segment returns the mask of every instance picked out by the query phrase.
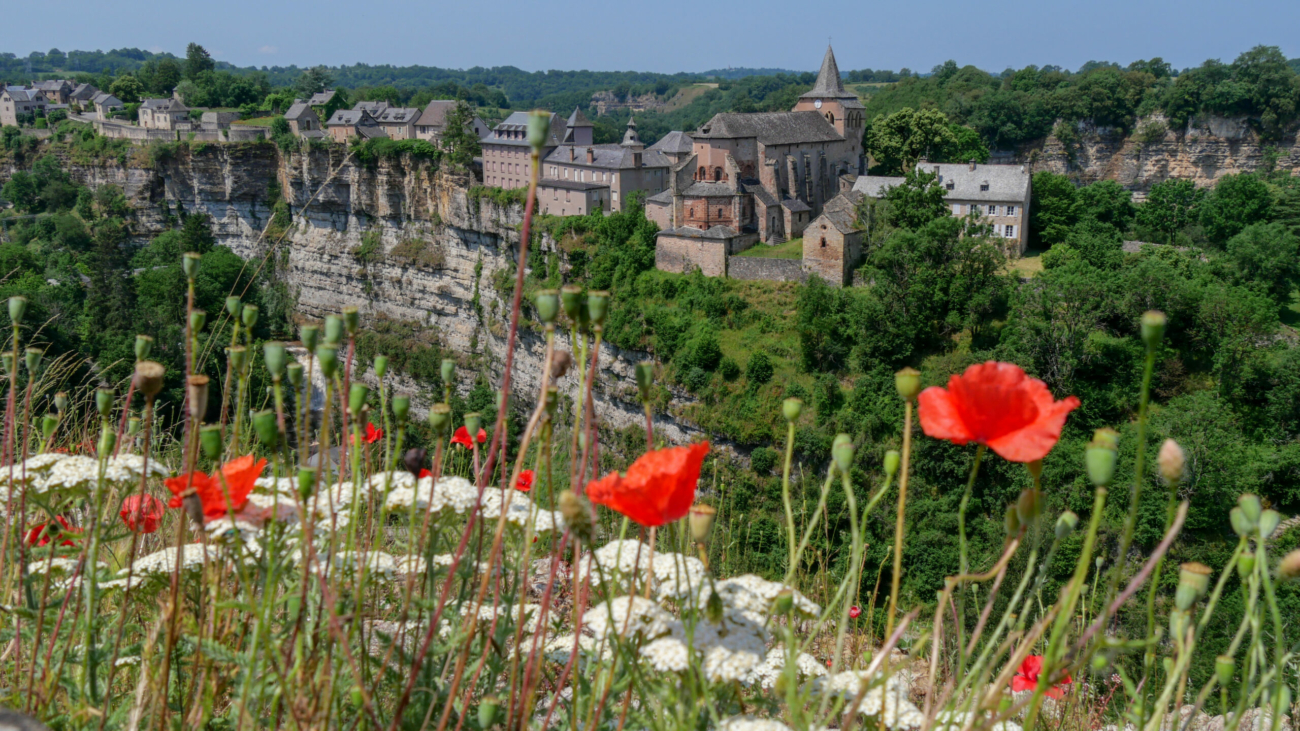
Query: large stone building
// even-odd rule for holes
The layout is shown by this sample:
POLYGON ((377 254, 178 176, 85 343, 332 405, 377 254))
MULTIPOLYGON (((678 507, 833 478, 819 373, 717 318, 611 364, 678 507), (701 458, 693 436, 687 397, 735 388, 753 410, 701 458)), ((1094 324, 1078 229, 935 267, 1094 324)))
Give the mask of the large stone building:
MULTIPOLYGON (((432 100, 415 122, 415 132, 416 138, 436 143, 440 141, 446 130, 446 116, 453 111, 459 102, 454 100, 432 100)), ((491 134, 491 130, 479 116, 474 115, 468 125, 472 134, 479 140, 491 134)))
MULTIPOLYGON (((528 186, 530 180, 531 148, 527 140, 528 112, 519 111, 513 113, 495 127, 490 135, 480 140, 482 151, 484 185, 510 189, 528 186)), ((550 125, 547 139, 541 150, 541 159, 545 158, 565 141, 568 129, 566 120, 551 112, 549 118, 550 125)))
POLYGON ((657 244, 657 267, 671 271, 684 271, 720 260, 759 242, 776 244, 801 236, 811 220, 822 214, 823 205, 839 193, 841 177, 861 174, 863 166, 864 109, 858 98, 843 87, 832 50, 828 48, 813 89, 801 96, 791 112, 717 114, 692 135, 692 153, 672 168, 667 192, 649 199, 647 213, 661 228, 657 244))
POLYGON ((77 88, 73 82, 65 80, 49 80, 35 83, 32 87, 41 92, 51 104, 65 105, 70 103, 72 92, 77 88))
POLYGON ((144 101, 139 108, 138 113, 139 126, 148 129, 173 130, 190 128, 190 109, 177 98, 151 98, 144 101))
POLYGON ((605 210, 622 211, 631 193, 638 192, 653 195, 665 190, 671 162, 668 157, 656 150, 648 149, 640 141, 634 119, 630 119, 622 141, 617 144, 593 144, 593 126, 580 110, 576 109, 566 122, 566 134, 563 143, 546 156, 543 162, 541 186, 551 186, 547 195, 538 194, 544 212, 554 215, 582 215, 574 212, 574 206, 561 199, 560 190, 571 194, 579 188, 559 184, 575 183, 580 185, 595 184, 606 189, 592 194, 602 202, 605 210))
POLYGON ((387 107, 376 119, 379 125, 391 139, 398 140, 416 139, 416 120, 421 116, 421 109, 415 108, 387 107))
POLYGON ((296 99, 285 114, 285 118, 294 135, 304 138, 323 138, 325 134, 317 114, 310 104, 300 99, 296 99))
MULTIPOLYGON (((1007 253, 1012 256, 1022 256, 1027 246, 1032 175, 1025 166, 969 163, 945 164, 920 161, 916 169, 935 175, 938 183, 944 190, 953 215, 961 217, 973 214, 992 227, 994 235, 1008 240, 1007 253)), ((854 183, 853 190, 870 198, 882 198, 888 189, 903 182, 903 177, 862 176, 854 183)))
POLYGON ((350 110, 340 109, 335 111, 325 125, 332 140, 339 143, 346 143, 353 137, 358 137, 364 139, 387 138, 387 134, 374 118, 363 109, 356 109, 350 110))
POLYGON ((34 115, 39 111, 44 111, 48 105, 46 97, 38 90, 12 86, 10 87, 0 87, 0 126, 18 126, 20 116, 34 115))

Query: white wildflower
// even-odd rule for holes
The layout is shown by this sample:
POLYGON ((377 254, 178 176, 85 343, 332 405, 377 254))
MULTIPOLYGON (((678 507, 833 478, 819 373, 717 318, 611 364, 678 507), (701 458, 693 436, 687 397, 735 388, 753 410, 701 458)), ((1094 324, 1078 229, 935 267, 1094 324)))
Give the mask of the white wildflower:
MULTIPOLYGON (((535 633, 540 623, 540 605, 534 604, 524 604, 516 606, 506 605, 495 607, 486 604, 479 607, 477 613, 477 620, 479 629, 485 629, 495 618, 500 617, 499 624, 504 621, 519 622, 522 616, 524 631, 529 634, 535 633)), ((439 635, 445 638, 451 636, 452 628, 445 618, 440 624, 439 635)), ((472 608, 472 603, 468 602, 459 607, 458 612, 462 617, 468 617, 472 608)), ((462 622, 462 626, 467 626, 467 622, 462 622)))
POLYGON ((593 571, 593 555, 585 555, 578 561, 577 575, 581 581, 591 574, 591 587, 601 586, 605 581, 614 581, 620 577, 624 579, 634 574, 642 575, 651 567, 651 548, 637 540, 615 540, 594 552, 595 564, 598 568, 593 571))
POLYGON ((422 573, 424 569, 424 559, 419 556, 408 555, 402 556, 394 556, 382 551, 361 552, 357 551, 344 551, 336 556, 336 564, 359 570, 365 564, 371 572, 395 576, 403 576, 413 573, 422 573))
POLYGON ((600 638, 612 633, 627 637, 639 633, 648 638, 653 638, 668 632, 671 615, 652 601, 638 596, 621 596, 610 600, 588 610, 583 616, 584 629, 600 638))
MULTIPOLYGON (((64 453, 48 452, 30 457, 22 463, 13 467, 13 479, 15 484, 29 483, 42 478, 57 464, 70 456, 64 453)), ((3 471, 3 476, 7 481, 9 474, 7 466, 3 471)))
POLYGON ((559 511, 552 510, 538 509, 535 514, 534 528, 534 532, 539 534, 553 531, 559 533, 564 531, 565 527, 565 522, 559 511))
POLYGON ((277 494, 291 498, 297 493, 297 481, 295 477, 268 477, 258 477, 254 483, 254 488, 251 494, 275 495, 277 494))
POLYGON ((655 556, 652 562, 651 569, 655 578, 655 591, 657 599, 679 598, 698 593, 706 581, 707 572, 702 561, 696 558, 674 553, 663 553, 655 556))
MULTIPOLYGON (((144 456, 132 454, 125 454, 110 458, 107 462, 105 472, 105 479, 110 482, 128 484, 138 483, 146 468, 144 456)), ((168 467, 155 459, 149 459, 147 466, 148 473, 153 476, 165 478, 172 474, 168 467)))
POLYGON ((872 687, 868 686, 868 674, 864 671, 845 671, 832 676, 821 678, 815 681, 814 690, 840 696, 850 703, 866 687, 870 687, 858 708, 859 714, 879 717, 886 728, 896 731, 901 731, 920 728, 924 721, 924 716, 907 697, 907 691, 900 677, 894 675, 882 682, 878 673, 872 687))
POLYGON ((674 636, 668 636, 653 641, 641 647, 640 654, 653 668, 661 672, 683 672, 689 668, 689 651, 684 640, 674 636))
POLYGON ((98 481, 99 471, 99 462, 91 457, 79 455, 69 455, 56 463, 48 471, 44 479, 34 484, 39 492, 66 491, 87 491, 98 481))
POLYGON ((416 479, 409 471, 402 471, 380 472, 371 476, 368 482, 369 489, 383 495, 386 487, 389 491, 399 488, 409 489, 415 485, 416 479))
MULTIPOLYGON (((575 636, 571 634, 565 634, 553 638, 547 642, 543 649, 543 655, 552 662, 564 664, 569 662, 573 650, 575 646, 575 636)), ((602 659, 609 659, 612 655, 612 649, 603 641, 584 635, 579 635, 576 640, 579 653, 598 657, 602 659)))
MULTIPOLYGON (((725 605, 763 615, 769 614, 773 602, 779 593, 788 588, 784 584, 766 580, 751 573, 737 577, 715 582, 716 589, 725 605)), ((794 609, 807 616, 816 616, 820 614, 820 607, 798 591, 792 589, 794 609)), ((701 605, 708 599, 709 591, 707 585, 701 595, 701 605)))
POLYGON ((717 727, 718 731, 791 731, 790 727, 776 720, 770 719, 760 719, 749 716, 735 716, 724 720, 717 727))
MULTIPOLYGON (((175 547, 169 547, 135 560, 132 565, 134 574, 143 576, 148 574, 163 575, 171 574, 175 567, 177 554, 175 547)), ((201 568, 204 562, 205 550, 204 544, 198 543, 185 544, 181 557, 182 563, 181 570, 189 570, 201 568)), ((216 558, 216 552, 215 548, 207 547, 207 558, 216 558)), ((119 576, 126 577, 128 569, 119 570, 119 576)))
MULTIPOLYGON (((740 610, 730 608, 725 611, 721 622, 717 624, 701 619, 692 628, 690 643, 702 656, 702 667, 707 678, 713 682, 729 682, 735 680, 745 680, 765 657, 767 636, 760 619, 740 610)), ((666 665, 669 660, 679 660, 681 655, 685 654, 687 637, 686 627, 681 621, 668 622, 669 638, 677 641, 678 647, 664 641, 657 651, 666 665)))
POLYGON ((43 574, 48 571, 51 575, 56 575, 74 572, 79 565, 81 560, 70 558, 55 558, 53 559, 42 559, 29 563, 27 570, 29 574, 43 574))
POLYGON ((516 490, 502 490, 495 488, 485 488, 483 496, 481 510, 481 515, 484 520, 497 521, 504 511, 508 525, 520 527, 526 527, 532 518, 532 502, 525 494, 516 490))
MULTIPOLYGON (((775 687, 777 679, 781 676, 784 671, 786 662, 786 649, 782 647, 776 647, 768 651, 764 660, 753 668, 743 682, 747 684, 757 684, 765 690, 771 690, 775 687)), ((815 677, 825 675, 827 671, 825 667, 813 657, 806 653, 801 653, 797 656, 795 665, 798 675, 815 677)))
POLYGON ((141 656, 131 655, 133 656, 126 656, 120 657, 114 662, 115 667, 130 666, 138 666, 141 661, 141 656))

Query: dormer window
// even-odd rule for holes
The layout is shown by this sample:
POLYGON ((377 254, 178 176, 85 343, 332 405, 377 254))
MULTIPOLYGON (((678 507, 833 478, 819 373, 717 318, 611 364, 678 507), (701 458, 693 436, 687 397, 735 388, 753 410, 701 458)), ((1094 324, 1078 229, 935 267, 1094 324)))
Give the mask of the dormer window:
POLYGON ((949 181, 946 185, 946 189, 950 191, 954 190, 955 189, 955 185, 953 182, 949 181))
POLYGON ((983 192, 987 192, 989 189, 989 183, 987 182, 983 182, 980 186, 980 191, 983 192))

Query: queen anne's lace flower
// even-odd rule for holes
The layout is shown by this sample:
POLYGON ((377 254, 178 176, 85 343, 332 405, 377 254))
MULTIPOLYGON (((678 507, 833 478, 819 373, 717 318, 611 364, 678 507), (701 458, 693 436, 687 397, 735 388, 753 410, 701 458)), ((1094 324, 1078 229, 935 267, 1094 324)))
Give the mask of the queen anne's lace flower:
POLYGON ((524 494, 515 490, 502 490, 495 488, 486 488, 483 495, 481 513, 484 520, 497 521, 504 511, 508 525, 519 527, 526 527, 532 519, 533 506, 531 500, 524 494))
POLYGON ((559 532, 563 532, 565 528, 565 522, 559 511, 540 509, 536 509, 534 519, 534 532, 539 534, 552 531, 559 532))
MULTIPOLYGON (((484 627, 499 615, 502 621, 508 621, 515 622, 519 621, 522 613, 524 631, 529 634, 535 633, 540 623, 541 606, 536 604, 510 605, 503 605, 496 607, 486 604, 479 607, 477 613, 477 620, 480 627, 484 627)), ((445 619, 440 622, 439 635, 445 638, 451 636, 452 626, 445 619)), ((468 602, 459 607, 458 612, 462 617, 468 617, 472 609, 472 604, 468 602)), ((461 624, 466 625, 464 619, 461 624)))
MULTIPOLYGON (((725 610, 721 623, 716 624, 702 619, 693 626, 690 644, 702 657, 702 666, 706 676, 711 682, 729 682, 747 679, 765 657, 767 635, 760 618, 743 611, 732 608, 725 610)), ((686 626, 681 621, 670 621, 668 625, 669 635, 645 646, 641 654, 646 657, 646 650, 653 647, 653 663, 657 669, 676 671, 685 669, 688 655, 686 626)))
POLYGON ((356 551, 346 551, 336 555, 336 561, 339 565, 357 569, 366 564, 371 572, 395 576, 403 576, 413 573, 423 573, 425 561, 422 557, 413 555, 395 556, 379 551, 360 552, 356 551))
POLYGON ((698 593, 706 581, 707 572, 702 561, 696 558, 674 553, 663 553, 655 556, 652 562, 651 569, 654 575, 656 597, 661 600, 672 598, 679 598, 698 593))
MULTIPOLYGON (((786 649, 782 647, 775 647, 768 651, 764 660, 753 668, 749 674, 743 681, 747 684, 757 684, 765 690, 771 690, 775 687, 777 679, 781 676, 784 671, 786 660, 786 649)), ((796 659, 796 669, 799 676, 824 676, 827 672, 825 667, 813 657, 806 653, 800 653, 796 659)))
MULTIPOLYGON (((543 654, 549 661, 563 664, 569 661, 575 645, 575 636, 571 634, 565 634, 550 639, 543 648, 543 654)), ((607 659, 612 656, 612 649, 603 641, 584 635, 579 635, 576 640, 579 653, 598 657, 602 659, 607 659)))
POLYGON ((638 596, 621 596, 610 600, 588 610, 583 616, 583 628, 598 638, 613 633, 626 638, 638 633, 647 638, 653 638, 663 634, 669 630, 669 624, 672 620, 671 615, 652 601, 638 596))
POLYGON ((254 488, 250 495, 282 495, 291 499, 296 493, 297 479, 292 477, 258 477, 254 483, 254 488))
MULTIPOLYGON (((142 455, 126 454, 110 458, 107 462, 105 472, 105 479, 110 482, 130 484, 138 482, 146 469, 145 461, 142 455)), ((167 466, 156 460, 150 459, 147 465, 147 470, 150 475, 164 478, 170 476, 171 472, 167 466)))
MULTIPOLYGON (((868 690, 858 708, 859 714, 879 717, 886 728, 896 731, 904 731, 921 728, 925 717, 907 697, 907 691, 898 675, 892 675, 882 683, 877 673, 875 685, 868 690)), ((851 702, 868 682, 868 674, 864 671, 845 671, 832 676, 828 676, 815 680, 814 690, 835 695, 851 702)))
MULTIPOLYGON (((942 711, 937 714, 933 728, 936 731, 960 731, 972 717, 971 713, 956 711, 942 711)), ((988 731, 1022 731, 1022 726, 1010 720, 993 724, 988 731)))
POLYGON ((669 636, 652 641, 641 648, 640 653, 653 668, 661 672, 683 672, 688 669, 690 659, 688 650, 684 640, 673 636, 669 636))
POLYGON ((99 474, 99 462, 93 458, 80 455, 69 455, 54 464, 48 471, 43 480, 33 483, 38 492, 73 491, 87 491, 97 482, 99 474))
POLYGON ((372 475, 368 481, 368 485, 371 490, 382 494, 387 486, 389 491, 399 488, 411 488, 416 484, 416 479, 409 471, 392 471, 390 472, 380 472, 372 475))
POLYGON ((52 575, 71 573, 76 569, 80 562, 79 559, 67 558, 42 559, 29 563, 27 569, 29 575, 44 574, 48 571, 52 575))
MULTIPOLYGON (((137 559, 133 563, 133 573, 138 576, 153 575, 166 575, 172 573, 175 567, 177 553, 175 547, 169 547, 137 559)), ((204 562, 205 552, 205 545, 201 543, 191 543, 183 546, 181 559, 182 563, 181 570, 191 570, 201 568, 204 562)), ((209 545, 206 550, 208 558, 215 559, 217 555, 217 550, 209 545)), ((119 570, 119 576, 123 577, 127 576, 128 569, 119 570)))
MULTIPOLYGON (((768 614, 774 601, 779 593, 787 588, 784 584, 766 580, 751 573, 713 583, 725 605, 763 615, 768 614)), ((816 616, 820 614, 820 607, 798 591, 792 590, 795 610, 807 616, 816 616)), ((706 601, 710 591, 707 584, 701 594, 701 605, 706 601)))
POLYGON ((718 725, 718 731, 791 731, 790 727, 778 721, 771 719, 758 719, 751 716, 735 716, 724 720, 718 725))
MULTIPOLYGON (((23 462, 13 467, 13 481, 15 485, 28 484, 42 480, 56 464, 70 457, 70 455, 59 453, 50 452, 32 456, 23 462)), ((6 466, 0 474, 7 484, 9 477, 10 469, 6 466)))
POLYGON ((584 580, 590 574, 592 587, 601 586, 605 581, 614 581, 621 577, 625 581, 631 574, 642 575, 651 567, 651 550, 649 546, 635 540, 615 540, 594 552, 595 564, 591 555, 584 555, 578 562, 577 569, 579 580, 584 580))

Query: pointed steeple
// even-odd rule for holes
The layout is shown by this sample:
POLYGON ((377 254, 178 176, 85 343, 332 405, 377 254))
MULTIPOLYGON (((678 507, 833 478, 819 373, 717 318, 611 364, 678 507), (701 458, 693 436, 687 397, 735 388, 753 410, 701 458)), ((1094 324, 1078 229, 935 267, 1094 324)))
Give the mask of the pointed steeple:
POLYGON ((575 109, 568 119, 567 124, 568 128, 579 127, 593 127, 592 123, 588 120, 578 107, 575 107, 575 109))
POLYGON ((636 129, 637 127, 634 118, 630 118, 621 145, 625 147, 643 147, 643 143, 640 140, 636 129))
POLYGON ((829 44, 813 89, 802 96, 811 97, 835 98, 849 96, 842 83, 837 63, 832 49, 829 44))

